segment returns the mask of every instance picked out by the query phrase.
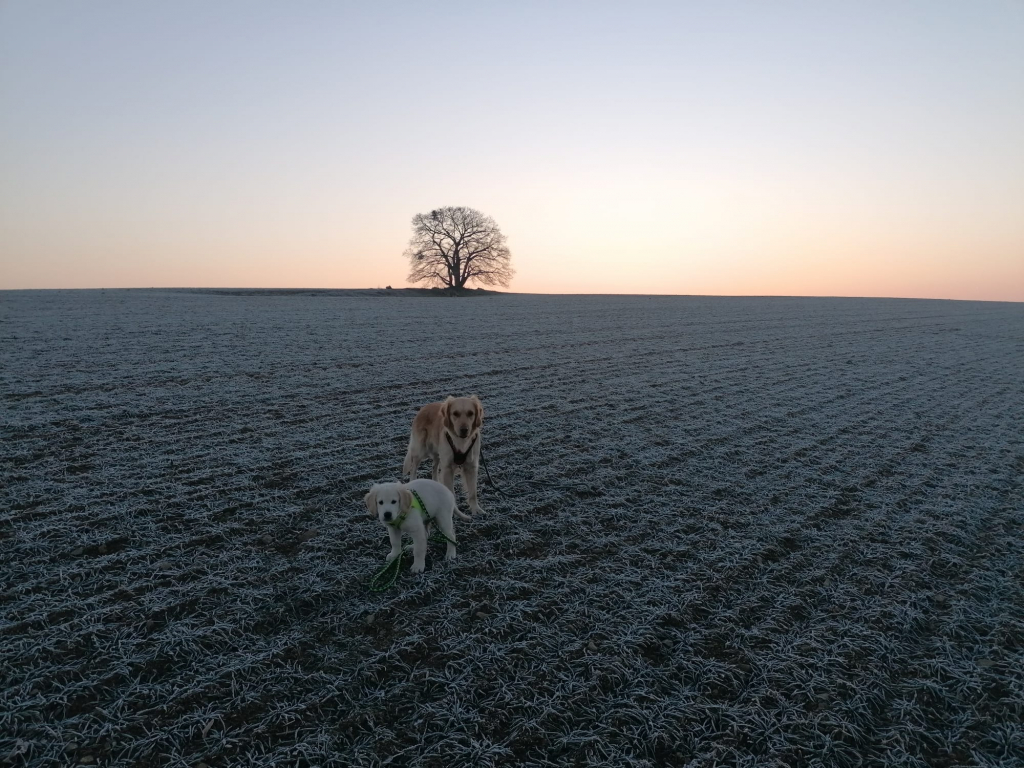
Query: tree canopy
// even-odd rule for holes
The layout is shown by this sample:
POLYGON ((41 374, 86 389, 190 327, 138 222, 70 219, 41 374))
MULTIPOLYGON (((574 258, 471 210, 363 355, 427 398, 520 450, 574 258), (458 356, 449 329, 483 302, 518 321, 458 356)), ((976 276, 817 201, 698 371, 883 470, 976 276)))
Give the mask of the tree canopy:
POLYGON ((412 220, 413 234, 405 254, 410 260, 409 282, 463 289, 472 280, 485 285, 497 285, 508 288, 514 273, 511 263, 511 254, 506 244, 506 238, 492 218, 465 206, 436 208, 428 213, 415 215, 412 220))

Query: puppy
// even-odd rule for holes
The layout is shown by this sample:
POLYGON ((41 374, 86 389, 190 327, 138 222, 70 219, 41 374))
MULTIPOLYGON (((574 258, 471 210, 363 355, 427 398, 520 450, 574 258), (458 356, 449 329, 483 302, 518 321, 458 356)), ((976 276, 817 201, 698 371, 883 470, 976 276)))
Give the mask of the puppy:
POLYGON ((424 405, 414 418, 407 453, 403 467, 404 474, 414 479, 423 460, 429 457, 433 462, 432 479, 441 483, 454 493, 454 477, 457 472, 462 474, 464 488, 472 514, 482 513, 477 496, 477 481, 481 447, 481 429, 483 421, 483 406, 476 395, 468 397, 449 397, 444 401, 424 405))
POLYGON ((376 516, 387 528, 392 548, 386 559, 387 564, 402 554, 402 532, 409 533, 413 540, 414 561, 411 570, 413 574, 424 572, 427 541, 432 524, 436 521, 440 529, 448 539, 445 560, 453 560, 456 556, 455 535, 453 523, 453 514, 465 520, 471 519, 458 510, 453 492, 439 483, 426 479, 416 479, 406 484, 394 482, 373 485, 364 498, 369 513, 376 516), (422 507, 415 501, 414 490, 422 501, 422 507))

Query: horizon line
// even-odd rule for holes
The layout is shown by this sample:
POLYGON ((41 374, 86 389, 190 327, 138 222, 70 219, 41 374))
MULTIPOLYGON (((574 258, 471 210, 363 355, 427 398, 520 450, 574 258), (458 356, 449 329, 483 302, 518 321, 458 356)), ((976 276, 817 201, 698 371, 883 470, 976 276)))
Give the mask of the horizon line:
MULTIPOLYGON (((503 291, 486 288, 480 290, 491 294, 515 296, 575 296, 612 297, 709 298, 845 299, 874 299, 920 301, 950 301, 1021 304, 1024 300, 1000 299, 970 299, 935 296, 922 297, 881 295, 873 296, 862 295, 810 294, 698 294, 676 293, 592 293, 588 292, 572 293, 554 292, 548 293, 525 291, 503 291)), ((333 292, 348 291, 357 292, 396 291, 431 291, 433 287, 404 286, 399 288, 377 287, 349 288, 302 287, 200 286, 137 286, 105 287, 95 287, 9 288, 0 288, 0 293, 39 291, 247 291, 333 292)), ((476 292, 478 288, 463 288, 467 292, 476 292)), ((452 289, 437 287, 439 291, 452 289)))

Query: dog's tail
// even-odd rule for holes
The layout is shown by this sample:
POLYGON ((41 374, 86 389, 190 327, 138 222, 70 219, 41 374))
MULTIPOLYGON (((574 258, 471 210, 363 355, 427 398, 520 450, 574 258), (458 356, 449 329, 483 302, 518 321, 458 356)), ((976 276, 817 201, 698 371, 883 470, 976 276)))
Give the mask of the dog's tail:
POLYGON ((470 521, 473 519, 471 516, 467 515, 460 510, 457 504, 453 507, 453 511, 456 516, 465 521, 470 521))
POLYGON ((415 474, 418 468, 416 464, 416 436, 414 431, 409 442, 406 455, 403 464, 403 476, 408 475, 410 480, 415 479, 415 474))
POLYGON ((417 425, 414 421, 411 431, 406 455, 403 464, 403 476, 408 475, 410 480, 415 479, 417 470, 424 457, 423 451, 428 443, 428 437, 427 430, 417 425))

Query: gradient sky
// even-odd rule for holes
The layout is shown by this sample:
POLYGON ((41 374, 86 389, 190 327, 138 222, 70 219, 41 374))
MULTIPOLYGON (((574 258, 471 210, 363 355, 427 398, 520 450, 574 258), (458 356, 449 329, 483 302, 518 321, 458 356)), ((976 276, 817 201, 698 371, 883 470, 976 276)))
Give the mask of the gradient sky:
POLYGON ((837 2, 224 2, 64 2, 0 0, 0 288, 170 286, 323 287, 403 286, 411 216, 444 205, 470 205, 496 218, 513 249, 514 291, 889 296, 1024 300, 1024 0, 837 2))

